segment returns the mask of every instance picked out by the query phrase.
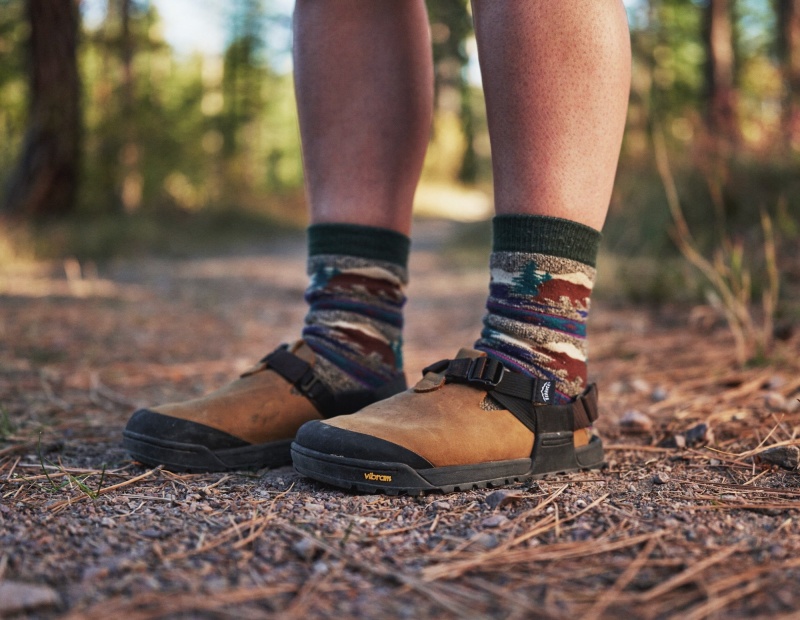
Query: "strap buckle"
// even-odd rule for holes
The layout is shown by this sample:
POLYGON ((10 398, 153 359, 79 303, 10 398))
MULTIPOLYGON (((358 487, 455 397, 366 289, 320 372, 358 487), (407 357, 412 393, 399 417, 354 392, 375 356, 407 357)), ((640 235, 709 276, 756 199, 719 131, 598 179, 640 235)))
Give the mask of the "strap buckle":
POLYGON ((495 387, 501 382, 505 373, 505 368, 502 363, 495 359, 488 357, 479 357, 472 360, 468 369, 466 378, 469 383, 476 383, 484 386, 495 387))
POLYGON ((302 393, 311 396, 315 396, 314 392, 314 388, 318 387, 321 383, 319 379, 313 371, 309 369, 304 377, 301 378, 296 384, 297 389, 302 393))

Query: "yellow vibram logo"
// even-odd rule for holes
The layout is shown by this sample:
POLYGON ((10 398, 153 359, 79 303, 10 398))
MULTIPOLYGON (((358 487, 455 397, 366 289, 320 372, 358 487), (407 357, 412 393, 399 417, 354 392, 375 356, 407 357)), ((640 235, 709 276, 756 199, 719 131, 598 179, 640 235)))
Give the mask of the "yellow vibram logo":
POLYGON ((373 472, 364 473, 364 478, 371 481, 392 482, 392 476, 388 475, 377 474, 373 472))

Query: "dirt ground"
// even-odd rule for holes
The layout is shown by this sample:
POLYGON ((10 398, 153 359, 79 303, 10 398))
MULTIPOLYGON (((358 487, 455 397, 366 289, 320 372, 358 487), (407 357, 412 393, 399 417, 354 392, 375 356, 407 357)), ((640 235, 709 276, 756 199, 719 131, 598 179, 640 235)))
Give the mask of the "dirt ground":
MULTIPOLYGON (((727 330, 712 318, 687 308, 637 308, 596 302, 591 321, 591 374, 601 387, 602 418, 597 426, 607 444, 607 469, 519 484, 509 488, 417 497, 354 495, 318 485, 287 469, 208 475, 179 475, 133 463, 121 448, 120 431, 134 407, 198 395, 229 380, 281 341, 296 338, 305 309, 299 301, 305 285, 302 236, 220 257, 122 262, 97 268, 73 263, 0 267, 0 616, 91 618, 357 617, 442 618, 670 618, 797 617, 800 612, 800 475, 797 470, 800 380, 797 334, 781 344, 771 365, 738 370, 727 330), (770 449, 785 461, 782 466, 768 463, 770 449)), ((450 356, 476 338, 487 287, 487 273, 435 252, 436 241, 454 233, 453 224, 427 222, 416 227, 406 334, 406 367, 412 380, 427 363, 450 356)))

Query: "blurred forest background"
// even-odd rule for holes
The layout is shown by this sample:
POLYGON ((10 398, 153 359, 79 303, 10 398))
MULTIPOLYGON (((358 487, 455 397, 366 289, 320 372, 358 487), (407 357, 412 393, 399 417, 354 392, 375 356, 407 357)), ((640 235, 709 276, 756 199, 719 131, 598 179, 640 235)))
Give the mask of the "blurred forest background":
MULTIPOLYGON (((166 39, 157 3, 141 0, 0 0, 0 210, 3 220, 0 260, 75 256, 80 260, 101 260, 144 252, 180 254, 234 239, 246 241, 304 225, 305 215, 300 147, 294 107, 290 57, 291 3, 268 0, 205 0, 199 3, 215 12, 227 35, 224 51, 219 55, 178 52, 166 39)), ((780 279, 783 317, 796 316, 800 257, 797 248, 800 197, 800 0, 627 0, 633 48, 633 79, 627 130, 604 245, 614 290, 635 300, 696 299, 715 272, 740 303, 776 297, 780 279), (706 279, 691 277, 692 261, 706 279)), ((436 78, 436 116, 418 200, 419 212, 485 222, 491 213, 491 171, 489 145, 469 5, 465 0, 429 0, 436 78)), ((486 224, 477 224, 466 240, 487 242, 486 224)))

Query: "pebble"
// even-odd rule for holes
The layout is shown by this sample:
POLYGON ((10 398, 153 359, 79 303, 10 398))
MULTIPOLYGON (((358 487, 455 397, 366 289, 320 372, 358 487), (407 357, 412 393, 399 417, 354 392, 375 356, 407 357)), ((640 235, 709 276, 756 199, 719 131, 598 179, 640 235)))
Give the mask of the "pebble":
POLYGON ((620 418, 619 425, 623 431, 631 433, 651 433, 653 428, 653 423, 649 416, 637 410, 629 410, 620 418))
POLYGON ((437 501, 433 503, 433 505, 437 511, 438 510, 439 510, 443 511, 450 510, 452 507, 450 503, 446 501, 437 501))
POLYGON ((662 386, 656 386, 651 393, 650 397, 653 402, 661 402, 667 399, 670 393, 662 386))
POLYGON ((496 528, 501 526, 508 522, 509 519, 506 516, 498 514, 499 515, 494 515, 487 518, 482 521, 482 526, 488 528, 496 528))
POLYGON ((0 586, 0 616, 9 616, 26 611, 30 611, 58 605, 59 597, 56 591, 49 587, 12 581, 1 581, 0 586))
POLYGON ((764 395, 764 402, 766 407, 771 411, 782 413, 791 413, 798 409, 800 403, 795 399, 788 399, 778 392, 769 392, 764 395))
POLYGON ((693 446, 697 444, 711 444, 714 440, 713 432, 710 426, 704 423, 700 423, 686 431, 685 435, 686 439, 686 444, 689 446, 693 446))
POLYGON ((773 392, 767 392, 763 397, 766 407, 772 411, 783 412, 786 406, 786 398, 778 392, 771 391, 773 392))
POLYGON ((312 560, 316 554, 318 549, 315 543, 307 538, 304 538, 292 545, 292 550, 302 559, 308 561, 312 560))
POLYGON ((662 485, 668 483, 670 479, 669 475, 665 472, 658 472, 653 476, 652 480, 654 484, 662 485))
POLYGON ((700 423, 689 429, 683 433, 674 435, 659 442, 659 447, 680 449, 701 444, 712 444, 714 441, 714 436, 712 428, 704 423, 700 423))
POLYGON ((524 494, 518 491, 500 490, 491 493, 485 498, 485 502, 493 509, 501 508, 524 498, 524 494))
POLYGON ((797 470, 800 462, 800 449, 796 446, 780 446, 778 447, 770 448, 758 454, 761 460, 767 463, 772 464, 791 471, 797 470))
POLYGON ((583 527, 579 527, 571 531, 570 535, 573 541, 585 541, 590 540, 593 536, 593 531, 589 528, 583 527))
POLYGON ((613 395, 618 395, 624 393, 625 387, 623 383, 618 381, 612 383, 609 387, 609 393, 613 395))
POLYGON ((306 511, 319 513, 325 511, 325 507, 321 504, 311 502, 307 502, 303 505, 306 511))
POLYGON ((494 534, 487 532, 479 532, 470 539, 473 544, 484 549, 492 549, 497 547, 499 543, 498 539, 494 534))

